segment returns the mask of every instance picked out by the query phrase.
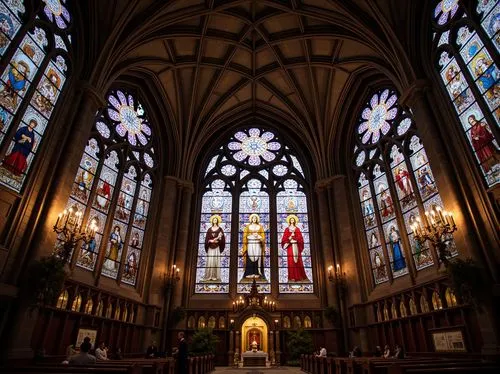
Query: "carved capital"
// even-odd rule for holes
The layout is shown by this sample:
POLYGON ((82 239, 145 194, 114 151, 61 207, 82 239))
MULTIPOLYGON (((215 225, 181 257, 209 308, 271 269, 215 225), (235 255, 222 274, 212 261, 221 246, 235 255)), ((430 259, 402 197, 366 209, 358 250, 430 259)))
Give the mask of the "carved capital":
POLYGON ((328 189, 333 188, 336 183, 340 180, 343 180, 347 177, 344 175, 336 175, 334 176, 322 179, 317 181, 315 185, 315 189, 316 193, 320 193, 325 190, 328 189))
POLYGON ((420 100, 424 97, 426 93, 431 87, 431 81, 424 79, 420 79, 413 82, 411 86, 406 89, 402 94, 399 100, 401 105, 412 108, 415 102, 420 100))
POLYGON ((174 176, 166 176, 165 178, 164 176, 165 183, 170 185, 174 185, 180 190, 186 190, 191 193, 195 192, 194 191, 194 186, 192 182, 191 181, 183 180, 174 176))
POLYGON ((79 84, 79 88, 82 92, 84 97, 89 98, 87 99, 91 100, 95 107, 96 111, 101 109, 105 107, 106 103, 104 97, 100 91, 96 88, 86 81, 80 81, 79 84))

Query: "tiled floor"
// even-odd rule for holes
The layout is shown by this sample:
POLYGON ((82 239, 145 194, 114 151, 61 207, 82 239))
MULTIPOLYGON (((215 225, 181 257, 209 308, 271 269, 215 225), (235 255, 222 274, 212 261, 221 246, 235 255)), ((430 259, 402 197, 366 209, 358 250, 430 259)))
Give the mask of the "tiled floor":
POLYGON ((294 374, 298 374, 302 373, 299 367, 281 367, 259 368, 245 368, 223 367, 216 367, 215 373, 220 374, 233 374, 231 373, 240 374, 284 374, 289 373, 294 374))

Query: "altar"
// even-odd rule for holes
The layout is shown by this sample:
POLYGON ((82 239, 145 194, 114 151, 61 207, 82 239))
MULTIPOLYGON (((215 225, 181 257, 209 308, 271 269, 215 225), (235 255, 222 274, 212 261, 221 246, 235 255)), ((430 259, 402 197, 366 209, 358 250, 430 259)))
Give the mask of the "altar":
POLYGON ((268 357, 267 353, 266 353, 262 351, 247 351, 242 353, 243 368, 244 367, 265 367, 267 362, 267 357, 268 357))

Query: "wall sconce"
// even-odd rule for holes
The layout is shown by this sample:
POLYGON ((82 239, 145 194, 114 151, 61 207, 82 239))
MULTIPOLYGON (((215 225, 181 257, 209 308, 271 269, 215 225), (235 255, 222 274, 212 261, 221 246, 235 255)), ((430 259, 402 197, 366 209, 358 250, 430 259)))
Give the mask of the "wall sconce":
POLYGON ((234 319, 231 319, 230 322, 230 326, 229 324, 231 330, 232 329, 234 328, 234 319))
POLYGON ((450 240, 449 235, 456 231, 457 227, 451 212, 444 211, 440 206, 434 206, 429 210, 425 212, 423 223, 419 216, 411 227, 415 238, 422 246, 428 239, 435 248, 438 254, 439 260, 443 262, 446 267, 449 262, 448 259, 451 255, 446 243, 450 240))
POLYGON ((86 245, 90 244, 93 240, 95 244, 95 234, 98 228, 94 219, 87 224, 86 229, 83 229, 83 212, 70 208, 69 210, 65 210, 59 214, 55 224, 53 227, 53 231, 59 235, 63 234, 64 238, 58 237, 64 243, 61 250, 56 252, 65 262, 68 261, 74 249, 80 240, 83 240, 86 245))
POLYGON ((275 330, 277 330, 279 327, 279 321, 280 320, 276 319, 274 321, 275 326, 275 330))
POLYGON ((336 263, 336 269, 334 273, 333 267, 331 264, 328 268, 328 277, 329 281, 335 284, 339 289, 341 296, 343 296, 347 288, 346 274, 345 272, 341 272, 340 265, 336 263))
POLYGON ((170 287, 174 285, 176 282, 180 280, 180 268, 179 268, 174 264, 172 267, 171 271, 168 273, 164 273, 164 283, 166 287, 170 287))

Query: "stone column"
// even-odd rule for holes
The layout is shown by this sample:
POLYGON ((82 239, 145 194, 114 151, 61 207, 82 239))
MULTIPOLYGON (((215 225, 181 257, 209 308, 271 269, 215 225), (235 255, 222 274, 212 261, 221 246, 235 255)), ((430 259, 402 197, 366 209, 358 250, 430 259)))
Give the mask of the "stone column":
MULTIPOLYGON (((31 254, 32 260, 51 253, 56 240, 56 236, 52 229, 59 213, 64 210, 75 178, 79 163, 92 128, 96 111, 106 103, 100 93, 86 83, 81 83, 82 94, 74 122, 71 126, 71 135, 65 145, 60 145, 63 150, 63 155, 58 165, 58 172, 52 183, 52 195, 47 197, 53 201, 48 203, 46 213, 36 237, 39 244, 35 247, 35 252, 31 254)), ((12 317, 14 325, 11 330, 14 334, 9 342, 7 355, 9 359, 33 358, 33 352, 31 346, 31 339, 38 316, 36 311, 28 312, 29 302, 20 299, 17 309, 17 317, 12 317)), ((8 261, 20 261, 13 256, 8 261)), ((15 271, 19 272, 19 267, 15 267, 15 271)), ((12 264, 7 264, 8 268, 12 264)))
POLYGON ((52 191, 51 202, 49 203, 45 218, 42 222, 38 240, 39 244, 34 258, 50 254, 54 246, 56 239, 56 235, 53 231, 53 227, 59 214, 65 209, 79 165, 93 126, 96 112, 106 104, 102 94, 85 82, 84 82, 80 84, 81 94, 81 98, 75 118, 65 145, 62 145, 63 152, 57 167, 58 171, 52 183, 52 191))
POLYGON ((275 365, 276 361, 275 362, 274 335, 274 331, 270 331, 269 334, 269 357, 271 365, 275 365))
POLYGON ((236 350, 239 354, 239 360, 241 363, 242 359, 242 351, 240 345, 241 347, 241 340, 240 331, 236 331, 235 338, 235 352, 236 350))
POLYGON ((234 332, 231 328, 229 335, 229 342, 228 361, 228 366, 230 366, 234 365, 234 332))
POLYGON ((276 366, 280 366, 281 355, 280 346, 280 337, 279 330, 276 330, 275 338, 276 340, 276 350, 275 354, 276 366))
POLYGON ((181 269, 181 282, 173 289, 173 301, 172 305, 174 308, 178 306, 185 306, 187 301, 188 291, 183 289, 183 285, 187 285, 190 284, 190 277, 195 276, 196 269, 191 269, 190 265, 186 262, 187 258, 187 246, 189 234, 191 230, 195 229, 190 216, 193 191, 193 183, 186 181, 179 181, 178 186, 180 193, 181 204, 179 214, 177 217, 178 221, 177 234, 177 241, 175 247, 173 247, 175 256, 173 260, 177 267, 181 269))
MULTIPOLYGON (((431 84, 424 80, 418 80, 402 94, 400 102, 411 108, 433 172, 445 209, 453 212, 458 229, 453 235, 459 252, 462 257, 471 256, 489 267, 489 272, 494 280, 498 283, 495 254, 491 249, 499 245, 495 238, 497 234, 491 230, 491 226, 484 218, 489 214, 479 198, 474 202, 467 199, 469 190, 466 185, 468 181, 458 181, 453 171, 453 166, 447 154, 445 145, 441 140, 437 122, 429 103, 427 93, 431 84), (476 236, 477 231, 480 235, 476 236)), ((496 335, 495 318, 492 307, 488 307, 483 313, 478 312, 478 321, 484 345, 483 346, 483 353, 498 352, 498 339, 496 335)))
POLYGON ((318 275, 324 276, 320 283, 325 285, 326 296, 325 305, 332 305, 338 308, 338 300, 335 288, 333 286, 328 280, 327 268, 331 266, 335 267, 334 262, 332 237, 330 209, 328 201, 328 190, 329 180, 325 179, 317 182, 315 188, 316 193, 318 200, 318 214, 319 230, 321 242, 321 251, 324 261, 318 261, 317 263, 322 265, 322 268, 318 269, 318 275))

